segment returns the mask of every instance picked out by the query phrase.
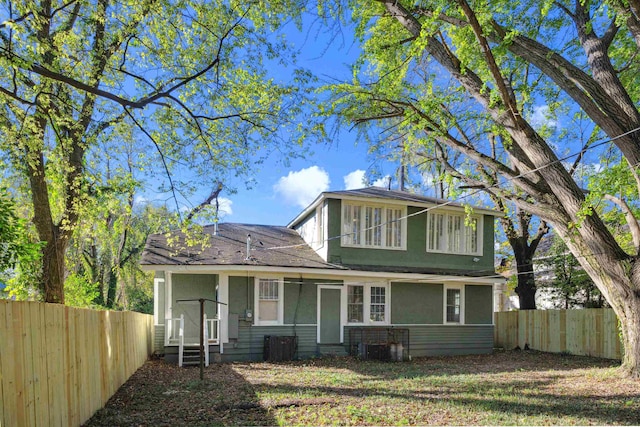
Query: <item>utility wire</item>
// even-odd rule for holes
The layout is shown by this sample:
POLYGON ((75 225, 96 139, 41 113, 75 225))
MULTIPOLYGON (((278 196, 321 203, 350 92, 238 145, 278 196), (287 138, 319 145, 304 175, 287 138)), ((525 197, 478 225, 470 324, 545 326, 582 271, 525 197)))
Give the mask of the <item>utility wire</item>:
MULTIPOLYGON (((490 188, 499 188, 504 184, 496 183, 486 187, 472 191, 455 199, 446 201, 410 214, 408 214, 399 218, 373 226, 365 228, 356 232, 345 233, 330 237, 326 239, 293 245, 276 246, 265 248, 263 250, 270 250, 287 249, 319 244, 365 232, 373 229, 380 228, 388 224, 399 222, 408 218, 426 213, 432 210, 448 206, 452 204, 459 204, 459 201, 481 193, 490 188)), ((640 127, 636 128, 612 138, 607 139, 582 149, 577 153, 570 154, 534 169, 509 178, 505 178, 505 181, 512 181, 540 171, 555 164, 560 163, 571 158, 582 155, 588 151, 612 142, 620 138, 639 131, 640 127)))

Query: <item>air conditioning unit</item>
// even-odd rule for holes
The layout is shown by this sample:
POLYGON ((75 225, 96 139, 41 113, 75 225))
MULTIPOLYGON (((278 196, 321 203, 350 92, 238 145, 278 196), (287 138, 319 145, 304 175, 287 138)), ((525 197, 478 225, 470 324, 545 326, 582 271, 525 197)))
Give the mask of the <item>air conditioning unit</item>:
POLYGON ((358 348, 358 355, 361 359, 366 360, 381 360, 386 361, 391 359, 390 346, 385 344, 359 343, 358 348))
POLYGON ((297 349, 297 336, 264 336, 264 348, 263 355, 265 361, 273 362, 288 361, 293 360, 297 349))

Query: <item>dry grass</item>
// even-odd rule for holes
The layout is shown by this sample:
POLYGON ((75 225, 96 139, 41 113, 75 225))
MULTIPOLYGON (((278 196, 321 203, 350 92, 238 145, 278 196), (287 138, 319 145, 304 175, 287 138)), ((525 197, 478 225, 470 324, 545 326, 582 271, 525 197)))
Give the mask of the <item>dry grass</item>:
POLYGON ((600 359, 533 352, 497 352, 491 355, 422 358, 406 363, 364 362, 349 358, 332 358, 276 364, 262 363, 241 363, 213 365, 205 370, 205 380, 200 382, 198 368, 182 369, 157 360, 147 362, 87 424, 93 426, 137 425, 428 425, 640 425, 640 382, 620 377, 616 362, 600 359))

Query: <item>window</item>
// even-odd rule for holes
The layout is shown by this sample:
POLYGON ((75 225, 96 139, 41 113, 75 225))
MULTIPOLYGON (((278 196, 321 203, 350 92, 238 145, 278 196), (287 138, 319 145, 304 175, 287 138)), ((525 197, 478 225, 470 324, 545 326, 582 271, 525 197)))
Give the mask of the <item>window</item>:
POLYGON ((361 206, 347 205, 344 207, 343 224, 343 243, 350 245, 361 245, 361 217, 360 219, 361 206))
POLYGON ((364 307, 364 286, 348 286, 348 297, 347 306, 348 318, 348 322, 353 323, 363 323, 364 307))
POLYGON ((256 306, 256 324, 277 324, 282 323, 282 296, 283 288, 281 279, 263 278, 257 279, 256 306))
POLYGON ((373 322, 385 322, 386 294, 386 287, 371 287, 370 310, 370 320, 373 322))
POLYGON ((446 321, 460 323, 460 302, 461 304, 460 295, 460 289, 447 289, 446 314, 446 321))
POLYGON ((476 216, 468 218, 464 213, 447 213, 436 212, 428 214, 427 235, 427 250, 430 252, 440 252, 460 254, 481 255, 481 243, 482 223, 479 217, 476 216))
POLYGON ((406 209, 391 206, 355 204, 343 201, 342 244, 346 246, 355 246, 372 248, 405 249, 406 222, 404 218, 406 209))
POLYGON ((458 285, 451 285, 449 286, 445 286, 444 300, 445 323, 456 323, 460 324, 464 323, 464 318, 463 314, 464 306, 464 298, 463 287, 458 285))
POLYGON ((347 319, 348 323, 386 323, 388 318, 387 286, 371 285, 347 285, 347 319))

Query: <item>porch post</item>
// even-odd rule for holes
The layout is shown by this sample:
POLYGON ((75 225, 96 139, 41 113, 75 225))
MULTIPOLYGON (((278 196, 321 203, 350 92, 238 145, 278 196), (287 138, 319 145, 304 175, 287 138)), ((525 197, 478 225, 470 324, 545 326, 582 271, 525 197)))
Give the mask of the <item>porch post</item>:
POLYGON ((228 343, 228 319, 229 287, 229 273, 219 273, 218 290, 218 301, 226 304, 218 304, 218 310, 220 326, 220 343, 228 343))
POLYGON ((165 346, 169 346, 169 337, 172 332, 171 330, 174 326, 172 321, 167 321, 167 319, 172 319, 172 279, 170 271, 165 271, 165 305, 164 309, 165 327, 165 346))

